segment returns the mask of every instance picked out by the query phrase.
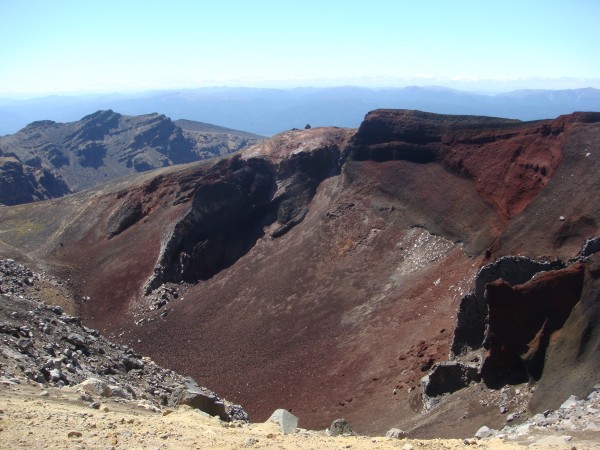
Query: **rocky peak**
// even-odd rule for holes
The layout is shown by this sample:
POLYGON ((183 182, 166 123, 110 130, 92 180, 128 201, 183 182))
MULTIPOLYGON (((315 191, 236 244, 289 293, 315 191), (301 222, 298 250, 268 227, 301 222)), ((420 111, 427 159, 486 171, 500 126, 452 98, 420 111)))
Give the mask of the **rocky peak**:
POLYGON ((66 137, 66 141, 71 141, 71 145, 79 145, 86 141, 102 141, 111 131, 119 126, 119 122, 121 115, 113 112, 112 110, 100 111, 84 117, 75 128, 75 131, 70 134, 66 137))

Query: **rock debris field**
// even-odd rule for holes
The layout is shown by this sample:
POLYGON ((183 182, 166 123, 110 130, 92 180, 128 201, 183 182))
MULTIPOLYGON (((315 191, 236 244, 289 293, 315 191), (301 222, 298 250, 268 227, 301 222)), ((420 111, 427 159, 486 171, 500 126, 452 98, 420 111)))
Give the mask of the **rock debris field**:
POLYGON ((80 319, 65 313, 63 307, 42 302, 40 297, 47 296, 47 286, 60 287, 64 281, 32 270, 12 260, 0 260, 0 448, 68 448, 91 449, 146 448, 311 448, 318 449, 361 448, 441 449, 462 448, 520 448, 524 445, 541 448, 591 449, 600 447, 600 384, 586 399, 568 398, 558 410, 536 415, 523 423, 498 430, 482 427, 473 438, 448 440, 406 440, 403 430, 390 430, 385 437, 357 436, 346 421, 338 419, 326 430, 311 431, 302 428, 302 419, 279 409, 271 418, 282 423, 271 422, 252 424, 241 406, 232 404, 191 380, 160 366, 129 348, 109 341, 96 331, 82 325, 80 319))

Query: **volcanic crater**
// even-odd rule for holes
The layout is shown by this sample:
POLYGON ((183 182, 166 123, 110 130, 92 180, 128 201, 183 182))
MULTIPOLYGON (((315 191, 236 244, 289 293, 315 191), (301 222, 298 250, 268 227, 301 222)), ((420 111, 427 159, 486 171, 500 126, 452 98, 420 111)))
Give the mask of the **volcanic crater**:
POLYGON ((79 300, 77 313, 90 325, 244 406, 253 421, 265 420, 276 407, 290 409, 306 428, 325 428, 334 418, 345 417, 359 433, 381 433, 395 425, 421 437, 473 434, 484 416, 491 427, 505 422, 495 405, 480 402, 484 393, 512 383, 527 383, 531 413, 559 405, 571 394, 582 395, 594 389, 600 358, 597 245, 600 206, 594 201, 600 193, 600 113, 576 113, 553 120, 531 122, 472 116, 451 116, 400 110, 372 110, 358 129, 322 128, 285 132, 230 157, 159 169, 48 202, 0 208, 0 254, 31 261, 65 277, 79 300), (450 358, 452 364, 474 365, 483 380, 448 393, 424 415, 420 379, 450 358))

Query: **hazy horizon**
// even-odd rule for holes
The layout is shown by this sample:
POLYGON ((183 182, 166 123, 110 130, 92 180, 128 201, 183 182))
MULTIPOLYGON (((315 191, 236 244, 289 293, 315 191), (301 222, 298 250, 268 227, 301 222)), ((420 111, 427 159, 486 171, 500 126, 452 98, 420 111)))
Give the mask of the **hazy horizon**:
POLYGON ((518 91, 567 91, 587 89, 600 89, 600 80, 591 80, 587 83, 575 84, 577 80, 557 80, 537 81, 536 84, 528 80, 515 80, 499 82, 494 80, 482 80, 468 84, 464 82, 430 83, 425 82, 418 84, 418 79, 401 85, 368 85, 350 84, 330 85, 317 83, 304 85, 288 85, 275 84, 262 86, 240 85, 228 85, 196 86, 173 88, 168 87, 142 90, 98 91, 72 91, 41 93, 15 93, 5 94, 0 92, 0 102, 37 100, 51 98, 89 98, 112 97, 133 97, 153 95, 159 93, 169 93, 218 90, 266 90, 283 91, 306 90, 348 89, 377 91, 392 90, 400 90, 408 88, 436 88, 486 96, 495 96, 518 91))
POLYGON ((0 6, 0 15, 3 19, 0 37, 7 45, 0 47, 0 98, 30 98, 52 95, 116 94, 163 90, 178 90, 217 86, 271 88, 355 86, 373 88, 438 85, 470 92, 496 93, 522 89, 573 89, 589 87, 600 88, 600 59, 596 57, 596 22, 600 14, 600 1, 576 0, 566 6, 555 0, 523 2, 511 0, 496 5, 473 0, 408 2, 385 0, 350 7, 346 2, 306 0, 298 3, 224 1, 217 4, 177 0, 166 5, 139 1, 119 2, 112 0, 94 4, 62 0, 50 3, 40 0, 24 2, 3 2, 0 6))

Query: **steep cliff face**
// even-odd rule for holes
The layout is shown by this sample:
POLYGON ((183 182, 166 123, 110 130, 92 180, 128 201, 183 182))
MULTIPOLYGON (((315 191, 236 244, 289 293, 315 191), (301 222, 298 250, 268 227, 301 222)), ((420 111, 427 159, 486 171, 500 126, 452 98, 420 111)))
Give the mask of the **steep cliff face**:
POLYGON ((15 157, 4 157, 0 156, 0 204, 7 205, 14 205, 47 199, 61 196, 70 193, 70 189, 61 177, 46 169, 39 167, 34 167, 24 164, 15 157))
POLYGON ((580 301, 584 280, 585 267, 581 262, 564 269, 540 273, 537 277, 523 284, 512 286, 500 279, 486 285, 486 298, 489 309, 488 329, 483 344, 489 353, 486 357, 481 370, 484 381, 490 386, 501 386, 506 383, 533 382, 541 378, 547 351, 551 341, 563 327, 574 307, 580 301))
MULTIPOLYGON (((540 391, 560 401, 552 392, 573 363, 586 378, 581 393, 591 386, 596 355, 596 240, 591 240, 580 254, 585 240, 599 235, 600 205, 590 200, 600 195, 600 116, 576 114, 549 121, 528 123, 492 118, 442 116, 417 112, 384 110, 369 113, 359 131, 330 128, 287 132, 245 150, 236 157, 159 170, 49 203, 5 208, 0 223, 0 252, 16 248, 55 267, 67 267, 80 295, 92 297, 79 308, 86 322, 120 338, 163 364, 189 374, 246 407, 254 421, 264 420, 276 406, 294 410, 306 427, 321 428, 342 415, 360 432, 383 432, 391 427, 438 416, 421 416, 420 378, 452 353, 469 365, 448 365, 447 371, 472 381, 483 375, 485 385, 499 385, 511 380, 492 378, 504 368, 516 368, 517 380, 531 379, 540 391), (510 332, 512 314, 522 315, 517 334, 510 332), (480 374, 470 373, 484 362, 480 374)), ((503 421, 492 404, 481 405, 478 398, 462 398, 472 418, 460 423, 471 435, 480 424, 474 415, 487 414, 499 423, 503 421)), ((443 417, 445 436, 456 432, 456 413, 443 417)), ((430 395, 450 390, 431 387, 430 395)), ((572 387, 575 377, 569 375, 567 385, 572 387)), ((143 141, 152 143, 152 132, 143 141)))
POLYGON ((531 123, 505 119, 467 116, 448 116, 409 111, 383 110, 367 115, 354 139, 354 146, 351 150, 353 159, 360 160, 370 159, 375 161, 402 160, 423 163, 438 161, 449 170, 472 181, 481 197, 493 206, 504 219, 509 219, 523 211, 552 177, 562 159, 562 148, 570 126, 574 123, 599 120, 594 114, 572 116, 568 119, 559 118, 554 121, 531 123))
MULTIPOLYGON (((33 122, 15 135, 0 137, 0 148, 4 154, 17 158, 30 171, 36 169, 44 171, 47 177, 61 178, 68 188, 68 192, 76 192, 119 177, 162 167, 187 163, 230 153, 260 141, 260 137, 241 132, 240 137, 235 130, 218 130, 202 131, 208 126, 198 127, 191 131, 184 130, 164 115, 152 114, 140 116, 125 116, 109 110, 93 113, 76 122, 66 123, 57 123, 50 121, 33 122)), ((59 190, 47 191, 46 196, 32 196, 19 184, 5 185, 6 191, 21 203, 38 199, 58 197, 67 193, 59 190)), ((185 121, 184 125, 193 128, 194 122, 185 121)))

